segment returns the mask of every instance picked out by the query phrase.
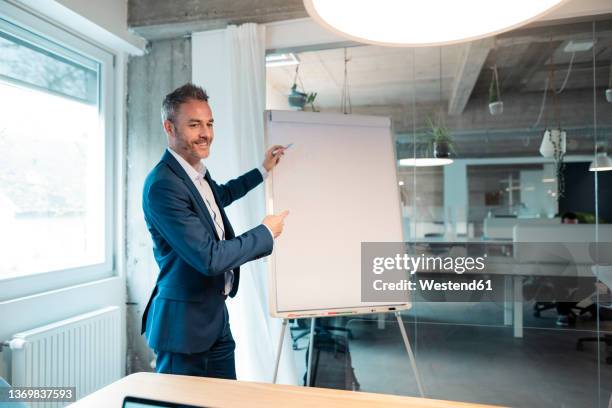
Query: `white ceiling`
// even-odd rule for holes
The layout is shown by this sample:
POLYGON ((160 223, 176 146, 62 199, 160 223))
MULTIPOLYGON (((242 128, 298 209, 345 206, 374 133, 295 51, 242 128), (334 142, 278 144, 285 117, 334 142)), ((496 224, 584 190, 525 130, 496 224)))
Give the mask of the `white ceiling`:
MULTIPOLYGON (((321 111, 340 111, 344 78, 344 57, 345 49, 350 60, 347 66, 352 113, 387 116, 393 119, 395 133, 401 136, 403 143, 410 143, 414 129, 424 130, 427 126, 426 117, 439 117, 461 141, 462 155, 475 157, 514 154, 532 154, 538 146, 517 142, 517 135, 536 135, 540 129, 557 123, 572 131, 571 153, 583 153, 593 150, 593 76, 597 84, 599 141, 612 131, 612 110, 605 100, 603 91, 612 72, 612 17, 607 16, 596 22, 594 50, 575 53, 565 92, 557 96, 550 93, 544 110, 541 106, 544 86, 554 65, 554 88, 559 90, 566 76, 572 55, 563 51, 569 40, 593 38, 593 23, 589 21, 565 21, 543 26, 528 27, 501 35, 493 39, 441 47, 413 48, 395 48, 368 45, 300 52, 298 90, 318 93, 314 106, 321 111), (504 103, 504 115, 490 116, 487 108, 492 65, 498 66, 504 103), (491 142, 483 143, 483 138, 490 138, 491 142)), ((295 76, 295 66, 267 68, 268 109, 288 109, 287 98, 295 76)))
MULTIPOLYGON (((450 102, 453 97, 467 101, 476 94, 487 97, 491 74, 490 66, 499 66, 502 87, 521 92, 538 92, 542 90, 552 61, 556 68, 555 85, 561 85, 573 54, 564 52, 565 45, 571 40, 592 39, 592 21, 563 21, 554 25, 530 27, 500 35, 494 40, 460 44, 441 47, 411 48, 399 48, 376 46, 362 46, 301 52, 296 55, 300 58, 298 89, 308 92, 317 92, 316 105, 325 110, 337 110, 340 106, 344 77, 344 54, 346 49, 348 57, 348 80, 352 105, 361 107, 376 106, 409 106, 414 100, 418 103, 450 102), (440 64, 442 95, 440 99, 440 64)), ((598 61, 598 86, 606 85, 612 53, 612 19, 608 18, 597 22, 595 34, 595 56, 598 61)), ((573 62, 573 71, 567 89, 584 89, 592 86, 593 52, 576 52, 573 62)), ((295 74, 295 66, 269 67, 267 73, 268 85, 279 94, 285 96, 289 93, 295 74)), ((466 106, 462 102, 459 112, 466 106)))

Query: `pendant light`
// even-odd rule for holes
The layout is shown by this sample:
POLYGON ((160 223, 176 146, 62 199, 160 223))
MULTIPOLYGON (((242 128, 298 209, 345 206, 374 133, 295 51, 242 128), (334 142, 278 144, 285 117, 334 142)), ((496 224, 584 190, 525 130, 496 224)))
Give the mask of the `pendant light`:
POLYGON ((431 167, 448 165, 453 163, 453 160, 449 158, 442 158, 420 157, 418 158, 405 158, 399 160, 399 165, 403 167, 431 167))
POLYGON ((424 146, 422 144, 416 153, 416 157, 403 158, 399 160, 399 166, 420 167, 425 167, 442 166, 452 164, 451 152, 454 151, 452 138, 449 130, 442 123, 443 118, 442 105, 442 47, 439 47, 439 100, 440 110, 438 114, 438 120, 435 124, 432 119, 428 117, 428 122, 431 129, 430 132, 431 141, 424 146))
POLYGON ((377 45, 396 46, 429 46, 455 43, 473 40, 497 34, 517 28, 541 17, 569 0, 379 0, 304 0, 305 9, 313 20, 330 31, 355 41, 377 45))
POLYGON ((608 156, 604 145, 598 145, 596 149, 596 154, 594 159, 591 163, 589 167, 589 171, 595 172, 602 171, 612 171, 612 160, 608 156))

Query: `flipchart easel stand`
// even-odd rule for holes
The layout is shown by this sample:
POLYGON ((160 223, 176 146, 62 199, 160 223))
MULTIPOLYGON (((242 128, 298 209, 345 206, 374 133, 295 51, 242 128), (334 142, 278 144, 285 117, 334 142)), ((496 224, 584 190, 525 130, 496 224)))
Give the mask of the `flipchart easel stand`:
MULTIPOLYGON (((408 355, 418 388, 421 397, 425 397, 424 389, 421 380, 417 367, 415 359, 400 312, 396 310, 395 314, 405 347, 408 355)), ((306 380, 307 387, 310 383, 311 375, 311 367, 313 352, 313 345, 315 329, 316 317, 311 317, 308 353, 308 358, 306 380)), ((275 365, 273 377, 273 383, 276 383, 282 350, 287 324, 289 319, 283 318, 281 331, 277 349, 275 365)))

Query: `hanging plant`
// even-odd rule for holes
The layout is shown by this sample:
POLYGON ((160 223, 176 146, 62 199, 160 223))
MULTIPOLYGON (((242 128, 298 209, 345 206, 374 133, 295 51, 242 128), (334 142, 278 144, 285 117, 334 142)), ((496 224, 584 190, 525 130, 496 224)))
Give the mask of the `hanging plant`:
POLYGON ((314 102, 318 93, 314 92, 315 93, 309 93, 307 96, 306 100, 306 104, 310 105, 311 108, 313 112, 318 112, 318 111, 315 107, 314 102))
POLYGON ((301 85, 302 89, 305 89, 299 77, 299 63, 296 68, 293 84, 290 90, 291 91, 288 96, 288 103, 291 108, 295 110, 303 110, 306 105, 310 105, 313 112, 318 112, 314 105, 314 101, 318 93, 309 93, 298 91, 297 86, 297 82, 299 81, 301 85))
POLYGON ((434 122, 431 117, 427 117, 427 122, 429 126, 427 148, 428 155, 432 155, 436 158, 448 158, 451 153, 456 154, 453 137, 450 131, 447 127, 434 122))
POLYGON ((557 194, 558 198, 563 196, 565 188, 564 172, 565 166, 564 159, 566 152, 566 132, 559 128, 560 129, 546 129, 540 147, 540 153, 543 157, 552 158, 555 166, 555 172, 557 183, 557 194))
POLYGON ((291 92, 288 96, 288 103, 291 108, 295 110, 303 110, 307 100, 308 95, 305 93, 297 91, 297 84, 294 83, 291 88, 291 92))
POLYGON ((554 130, 549 133, 550 140, 553 146, 554 151, 553 160, 554 158, 556 176, 557 182, 557 198, 559 199, 564 196, 565 186, 565 180, 564 176, 565 164, 564 160, 565 154, 565 132, 558 129, 559 130, 554 130), (552 137, 553 132, 558 132, 559 137, 552 137))
MULTIPOLYGON (((557 127, 556 129, 545 129, 539 151, 542 156, 553 159, 557 183, 557 200, 564 196, 565 188, 565 180, 564 173, 565 167, 564 158, 566 153, 567 139, 566 133, 561 127, 561 123, 558 106, 557 94, 561 93, 569 77, 569 69, 560 91, 554 90, 555 76, 555 68, 553 59, 551 56, 551 63, 548 77, 545 84, 545 90, 543 102, 540 114, 539 120, 544 109, 545 97, 550 88, 552 92, 552 98, 553 112, 555 112, 557 127)), ((551 50, 552 48, 552 38, 551 40, 551 50)))
POLYGON ((492 77, 491 82, 489 88, 489 110, 491 115, 497 115, 503 113, 503 102, 501 99, 499 78, 498 74, 497 65, 492 67, 492 77))

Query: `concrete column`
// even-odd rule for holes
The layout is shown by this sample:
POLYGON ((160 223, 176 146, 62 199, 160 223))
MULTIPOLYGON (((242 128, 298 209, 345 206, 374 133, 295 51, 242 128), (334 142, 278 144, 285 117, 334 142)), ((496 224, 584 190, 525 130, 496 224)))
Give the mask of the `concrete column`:
POLYGON ((128 303, 127 312, 127 336, 128 348, 127 373, 150 370, 149 364, 153 355, 140 332, 142 314, 156 280, 159 270, 152 253, 152 245, 150 235, 146 228, 142 211, 142 189, 145 177, 160 159, 167 145, 166 137, 161 124, 160 110, 163 97, 177 87, 191 80, 191 39, 180 39, 152 42, 150 50, 145 56, 131 58, 128 65, 127 142, 126 230, 127 244, 126 252, 127 258, 126 270, 128 303))
POLYGON ((467 167, 465 162, 457 160, 451 164, 444 167, 444 182, 443 189, 445 222, 446 226, 446 238, 451 239, 458 234, 467 234, 468 192, 467 167))

